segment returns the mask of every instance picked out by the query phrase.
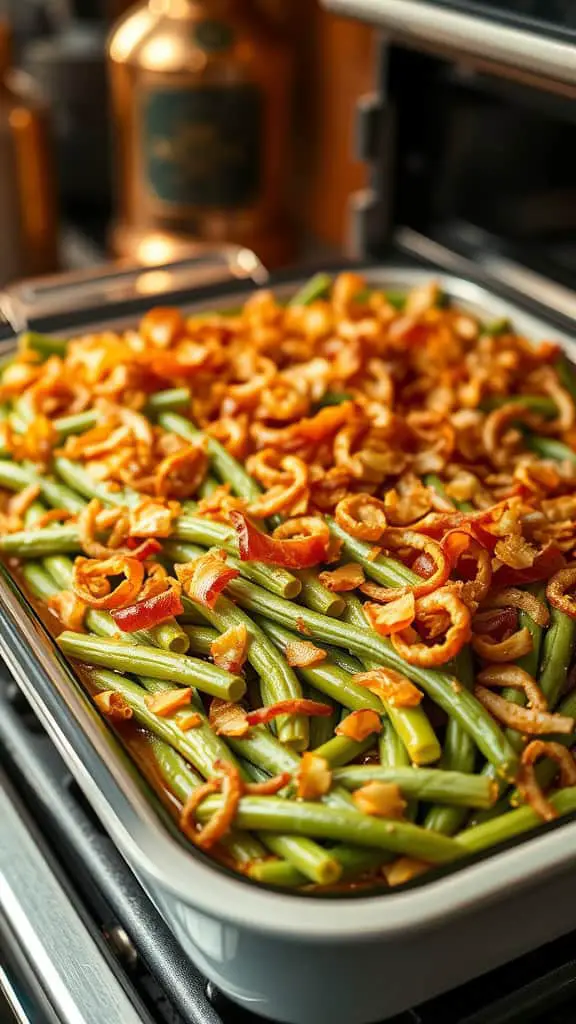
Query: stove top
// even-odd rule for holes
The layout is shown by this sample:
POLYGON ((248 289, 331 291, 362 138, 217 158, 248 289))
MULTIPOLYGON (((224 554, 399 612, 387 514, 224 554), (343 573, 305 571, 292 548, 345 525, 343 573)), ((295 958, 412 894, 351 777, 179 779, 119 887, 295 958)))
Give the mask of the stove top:
MULTIPOLYGON (((102 986, 109 995, 118 985, 118 1006, 127 997, 130 1019, 125 1008, 115 1019, 127 1024, 264 1024, 263 1020, 235 1006, 204 978, 186 956, 101 826, 14 682, 4 672, 0 672, 0 803, 10 798, 8 821, 2 816, 2 829, 25 823, 56 878, 47 877, 55 899, 59 889, 61 905, 51 907, 51 918, 62 933, 67 927, 78 929, 77 943, 86 945, 85 957, 101 956, 102 986)), ((574 933, 435 1000, 388 1020, 389 1024, 570 1024, 576 1020, 576 980, 575 937, 574 933)), ((0 884, 0 1024, 80 1024, 79 1010, 59 1017, 43 995, 32 970, 25 968, 21 947, 3 927, 6 910, 0 884)), ((55 931, 53 947, 35 951, 36 963, 45 957, 47 968, 57 972, 58 936, 55 931)), ((110 1019, 93 1008, 82 1014, 82 1024, 111 1024, 110 1019)), ((47 895, 37 878, 30 907, 43 906, 47 895)), ((65 1008, 79 993, 72 991, 59 1004, 65 1008)), ((69 970, 71 991, 78 981, 69 970)), ((2 848, 4 830, 0 832, 0 855, 2 848)))

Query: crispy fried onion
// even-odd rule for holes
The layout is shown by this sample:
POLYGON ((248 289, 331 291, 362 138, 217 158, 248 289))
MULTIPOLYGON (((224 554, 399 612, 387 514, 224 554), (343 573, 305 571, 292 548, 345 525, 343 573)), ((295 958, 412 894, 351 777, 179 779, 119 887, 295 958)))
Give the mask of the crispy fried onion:
POLYGON ((492 578, 491 553, 469 534, 456 529, 448 532, 441 542, 441 546, 449 561, 451 569, 451 575, 458 567, 464 572, 469 561, 476 562, 476 571, 474 577, 459 583, 460 595, 466 603, 474 606, 483 600, 489 590, 492 578))
POLYGON ((40 493, 40 488, 39 484, 33 483, 28 485, 21 491, 11 497, 8 503, 8 512, 10 516, 14 516, 18 518, 22 518, 39 495, 40 493))
POLYGON ((332 571, 326 571, 319 574, 319 581, 332 592, 342 592, 354 590, 359 587, 365 582, 364 573, 362 566, 356 563, 348 563, 332 571))
POLYGON ((381 718, 376 711, 369 709, 360 709, 352 712, 344 718, 336 728, 334 733, 339 736, 344 736, 360 743, 372 734, 377 734, 381 732, 382 728, 381 718))
POLYGON ((154 489, 157 496, 185 499, 191 497, 196 491, 203 479, 207 468, 207 456, 204 443, 200 444, 189 445, 166 456, 156 470, 154 489))
POLYGON ((234 737, 244 737, 250 728, 246 712, 239 704, 224 701, 219 698, 213 698, 210 704, 209 715, 209 722, 214 731, 219 735, 234 737))
POLYGON ((545 711, 549 708, 544 694, 534 678, 522 668, 516 665, 496 665, 486 666, 477 676, 477 681, 481 684, 490 688, 495 687, 508 687, 524 691, 528 707, 545 711))
POLYGON ((419 705, 423 697, 422 693, 405 675, 392 669, 382 667, 353 675, 353 683, 365 687, 378 696, 385 704, 389 704, 395 707, 414 707, 419 705))
POLYGON ((219 777, 210 779, 192 792, 181 810, 180 819, 180 828, 192 842, 201 849, 209 850, 227 834, 236 815, 243 790, 243 785, 238 768, 232 763, 217 760, 213 765, 214 771, 222 773, 219 777), (206 796, 218 792, 222 793, 222 804, 204 827, 198 830, 196 826, 196 811, 206 796))
POLYGON ((248 507, 248 513, 257 518, 265 518, 276 514, 301 515, 307 512, 309 494, 308 487, 308 468, 303 460, 293 455, 283 455, 271 449, 267 449, 247 461, 249 470, 254 474, 254 461, 258 472, 260 464, 267 469, 264 475, 266 479, 275 481, 265 493, 253 501, 248 507))
POLYGON ((332 775, 327 759, 310 752, 305 752, 302 757, 299 770, 296 775, 297 781, 297 797, 305 800, 315 800, 325 795, 330 789, 332 782, 332 775))
POLYGON ((522 754, 520 770, 517 779, 518 790, 521 796, 543 820, 548 821, 555 819, 558 815, 556 810, 543 793, 537 779, 534 765, 540 757, 545 756, 553 760, 558 764, 560 771, 560 787, 576 786, 576 765, 572 753, 559 743, 550 741, 534 740, 527 745, 522 754))
POLYGON ((287 641, 284 652, 287 663, 292 667, 305 667, 318 664, 326 659, 327 655, 326 651, 314 645, 311 641, 299 640, 287 641))
POLYGON ((210 644, 210 652, 215 664, 220 667, 232 673, 239 673, 247 657, 248 641, 248 633, 244 622, 238 625, 229 627, 210 644))
POLYGON ((365 615, 372 628, 381 635, 389 636, 405 629, 413 623, 416 615, 416 601, 413 593, 407 593, 385 605, 381 605, 368 602, 364 604, 363 609, 365 615))
POLYGON ((576 565, 564 568, 555 573, 549 581, 546 588, 546 596, 550 604, 567 615, 571 618, 576 618, 576 601, 574 597, 568 593, 576 584, 576 565))
POLYGON ((416 621, 426 627, 430 626, 435 638, 439 628, 446 632, 443 641, 430 646, 419 639, 415 630, 409 629, 392 635, 391 640, 396 651, 407 663, 423 667, 429 667, 442 665, 456 655, 469 640, 471 635, 471 612, 453 588, 445 587, 423 597, 416 602, 416 621))
POLYGON ((120 721, 130 719, 133 715, 133 711, 126 701, 123 695, 115 691, 102 691, 94 696, 94 702, 102 714, 111 719, 120 721))
POLYGON ((338 502, 335 512, 336 521, 341 528, 355 538, 367 541, 378 541, 382 536, 387 526, 384 503, 368 494, 362 493, 348 496, 338 502))
POLYGON ((135 602, 138 598, 144 578, 144 566, 138 559, 124 555, 116 554, 104 560, 77 557, 74 562, 72 588, 75 594, 89 607, 110 610, 124 607, 135 602), (125 577, 113 587, 112 581, 119 577, 125 577))
POLYGON ((416 598, 422 597, 436 590, 447 582, 450 572, 450 563, 440 544, 426 536, 412 530, 403 530, 388 529, 383 536, 383 544, 389 550, 400 551, 401 555, 406 551, 415 550, 421 552, 430 557, 435 566, 435 570, 423 582, 397 587, 382 587, 372 583, 366 583, 361 588, 362 592, 374 600, 383 603, 396 600, 401 595, 410 593, 416 598))
POLYGON ((129 533, 130 537, 146 538, 153 537, 168 538, 173 530, 173 521, 180 513, 180 504, 175 501, 159 501, 148 497, 139 502, 135 507, 129 509, 129 533))
POLYGON ((231 580, 235 579, 239 575, 238 571, 226 564, 226 551, 212 549, 190 562, 175 565, 176 575, 187 595, 195 602, 213 608, 220 594, 231 580))
POLYGON ((546 604, 528 590, 522 590, 512 587, 508 587, 490 596, 482 603, 483 609, 504 608, 516 608, 525 612, 537 625, 544 627, 548 625, 550 617, 546 604))
POLYGON ((329 717, 332 713, 332 706, 306 698, 291 698, 247 712, 247 721, 250 726, 265 724, 282 715, 287 714, 305 715, 312 717, 329 717))
POLYGON ((192 696, 192 691, 190 687, 179 687, 150 695, 145 697, 145 703, 151 713, 163 717, 170 715, 180 709, 190 705, 192 696))
POLYGON ((574 719, 534 708, 528 708, 520 706, 509 701, 481 685, 475 685, 474 694, 481 704, 499 721, 508 727, 515 729, 522 734, 533 735, 552 733, 570 734, 574 727, 574 719))
POLYGON ((527 407, 520 403, 510 402, 493 411, 486 417, 482 430, 482 440, 486 451, 491 460, 496 467, 505 467, 510 460, 520 437, 519 431, 510 429, 516 424, 524 423, 530 426, 538 425, 537 420, 527 407))
POLYGON ((50 596, 47 601, 48 607, 57 617, 64 627, 79 633, 84 630, 84 617, 88 606, 72 590, 64 590, 50 596))
POLYGON ((116 554, 129 532, 129 520, 127 511, 120 508, 104 511, 99 500, 93 498, 81 511, 78 516, 78 530, 80 542, 84 551, 92 559, 105 559, 116 554), (102 533, 106 528, 111 530, 106 545, 97 539, 97 533, 102 533))
POLYGON ((357 808, 363 813, 372 816, 395 819, 402 819, 407 804, 403 799, 399 786, 395 783, 376 781, 371 781, 357 789, 352 795, 357 808))
POLYGON ((482 658, 490 662, 506 663, 515 661, 532 651, 533 643, 532 635, 527 627, 523 627, 502 640, 494 640, 486 634, 482 635, 475 632, 472 636, 471 641, 474 651, 482 658))

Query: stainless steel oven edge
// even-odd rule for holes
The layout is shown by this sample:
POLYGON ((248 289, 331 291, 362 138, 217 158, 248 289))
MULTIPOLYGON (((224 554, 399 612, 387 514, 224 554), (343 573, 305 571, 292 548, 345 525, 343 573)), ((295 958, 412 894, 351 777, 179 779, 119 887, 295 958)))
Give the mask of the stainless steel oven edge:
MULTIPOLYGON (((576 822, 561 823, 513 847, 452 870, 403 892, 360 898, 312 898, 268 891, 231 876, 184 845, 167 828, 148 799, 145 786, 6 571, 0 574, 0 651, 101 820, 198 967, 235 1000, 268 1017, 297 1024, 364 1024, 381 1020, 510 959, 576 926, 576 874, 573 870, 576 822)), ((429 271, 391 267, 366 270, 369 283, 392 288, 408 287, 435 276, 446 292, 467 308, 487 317, 509 316, 527 337, 557 339, 573 355, 576 351, 574 340, 468 281, 429 271)), ((211 296, 210 308, 238 303, 238 292, 231 298, 224 285, 216 303, 211 296)), ((117 327, 114 309, 97 326, 117 327)), ((279 290, 290 291, 301 282, 295 281, 279 290)))

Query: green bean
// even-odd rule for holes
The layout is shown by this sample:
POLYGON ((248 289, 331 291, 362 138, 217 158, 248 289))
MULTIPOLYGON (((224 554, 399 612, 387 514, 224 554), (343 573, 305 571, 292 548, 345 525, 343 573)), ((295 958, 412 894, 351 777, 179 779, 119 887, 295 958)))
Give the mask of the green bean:
POLYGON ((527 434, 525 438, 525 442, 528 448, 535 452, 543 458, 561 462, 567 460, 576 465, 576 452, 566 445, 555 439, 531 434, 527 434))
POLYGON ((189 648, 189 639, 186 633, 173 616, 171 618, 149 628, 145 631, 152 644, 164 650, 182 654, 186 654, 189 648))
MULTIPOLYGON (((528 806, 523 806, 507 813, 474 826, 460 833, 458 837, 459 844, 471 852, 478 852, 522 834, 542 824, 542 818, 528 806)), ((576 787, 562 789, 550 798, 550 802, 560 817, 576 810, 576 787)))
MULTIPOLYGON (((476 748, 471 738, 454 719, 450 719, 447 726, 443 753, 440 763, 440 768, 470 773, 474 770, 476 748)), ((430 808, 424 823, 425 827, 448 835, 457 834, 466 816, 464 809, 439 804, 430 808)), ((470 648, 463 648, 454 660, 455 675, 459 682, 469 690, 474 686, 474 670, 470 648)))
POLYGON ((342 542, 342 549, 344 553, 362 566, 366 574, 380 584, 386 586, 405 586, 422 580, 416 574, 399 562, 382 554, 373 559, 369 556, 375 547, 353 537, 345 531, 330 517, 326 517, 332 534, 342 542))
POLYGON ((210 656, 212 644, 219 634, 216 630, 204 625, 185 625, 184 630, 189 639, 190 647, 189 649, 195 653, 204 656, 210 656))
POLYGON ((40 529, 29 529, 6 534, 0 538, 0 549, 6 554, 26 558, 38 558, 54 554, 74 553, 81 550, 77 526, 55 525, 40 529))
POLYGON ((66 354, 68 343, 66 340, 32 331, 28 331, 19 336, 18 342, 19 351, 31 351, 36 353, 44 359, 54 355, 62 357, 66 354))
POLYGON ((518 405, 546 418, 552 419, 558 415, 558 410, 555 402, 549 397, 540 395, 522 394, 511 396, 506 396, 494 395, 486 397, 481 403, 480 408, 484 411, 491 411, 500 408, 505 405, 518 405))
POLYGON ((495 786, 490 780, 479 775, 444 770, 407 767, 390 767, 374 764, 367 765, 354 765, 336 769, 333 774, 334 781, 343 785, 350 789, 356 789, 372 781, 397 784, 404 796, 424 801, 437 801, 457 806, 485 808, 492 806, 495 798, 495 786))
MULTIPOLYGON (((383 702, 388 716, 407 750, 411 760, 417 764, 428 764, 437 761, 441 754, 441 747, 422 706, 401 708, 387 702, 383 702)), ((348 595, 344 617, 348 622, 360 630, 368 632, 368 626, 359 599, 352 595, 348 595)), ((358 652, 366 670, 377 670, 383 663, 381 657, 370 656, 366 648, 362 652, 358 652)), ((402 664, 402 671, 410 676, 409 667, 402 664)))
POLYGON ((124 671, 174 682, 179 685, 190 686, 227 701, 239 701, 246 689, 244 679, 201 660, 147 646, 136 646, 130 642, 104 637, 97 637, 65 630, 57 638, 58 647, 69 657, 82 662, 118 671, 124 671))
POLYGON ((23 565, 22 570, 22 574, 32 594, 40 600, 47 601, 58 589, 45 571, 36 563, 30 562, 23 565))
POLYGON ((8 461, 0 460, 0 487, 13 491, 19 491, 32 484, 38 484, 42 496, 50 506, 64 509, 74 514, 78 513, 84 506, 84 502, 70 489, 58 483, 51 478, 37 473, 34 468, 23 465, 17 465, 8 461))
MULTIPOLYGON (((22 573, 32 593, 40 599, 45 600, 67 586, 67 584, 60 585, 46 566, 44 562, 42 566, 32 562, 26 562, 22 568, 22 573)), ((89 609, 85 615, 85 622, 88 629, 100 635, 107 636, 113 636, 117 634, 118 630, 112 618, 108 612, 96 609, 89 609)))
MULTIPOLYGON (((170 389, 158 392, 150 396, 144 409, 147 415, 153 417, 164 411, 174 411, 189 406, 191 398, 191 394, 188 388, 183 387, 170 389)), ((54 420, 53 425, 57 432, 59 439, 63 440, 69 436, 83 433, 96 426, 101 422, 102 414, 98 409, 91 409, 80 413, 59 417, 54 420)))
POLYGON ((483 325, 483 332, 492 336, 497 336, 512 331, 512 325, 510 321, 507 317, 501 317, 483 325))
MULTIPOLYGON (((402 740, 396 731, 390 719, 386 717, 382 723, 382 731, 378 739, 378 747, 381 766, 391 768, 402 768, 411 766, 409 754, 402 740)), ((418 811, 417 801, 411 800, 406 803, 404 815, 406 820, 415 821, 418 811)))
POLYGON ((103 504, 115 507, 119 507, 136 503, 129 499, 126 491, 112 489, 105 484, 98 481, 82 466, 63 456, 56 456, 53 461, 54 470, 67 486, 71 488, 88 500, 99 499, 103 504))
MULTIPOLYGON (((206 620, 221 633, 230 627, 240 625, 245 627, 249 638, 247 653, 248 660, 260 677, 263 700, 265 704, 273 704, 281 700, 302 698, 302 690, 294 672, 274 645, 257 623, 225 597, 220 597, 213 609, 201 606, 200 610, 206 620)), ((283 742, 290 743, 295 749, 304 750, 308 744, 308 722, 303 716, 285 715, 276 718, 278 736, 283 742)))
POLYGON ((296 888, 306 883, 304 876, 291 864, 287 860, 277 859, 267 859, 269 860, 257 861, 247 867, 247 876, 255 881, 270 887, 287 888, 296 888))
MULTIPOLYGON (((315 838, 341 840, 383 850, 387 850, 421 859, 429 863, 443 863, 451 861, 462 855, 462 849, 458 841, 425 830, 410 823, 378 819, 347 808, 326 807, 321 804, 302 801, 296 802, 276 797, 248 796, 241 798, 236 820, 240 828, 299 834, 315 838)), ((208 821, 222 805, 222 797, 207 797, 197 810, 197 819, 202 822, 208 821)))
MULTIPOLYGON (((120 737, 143 774, 150 782, 154 789, 157 785, 157 772, 161 776, 164 783, 181 804, 185 804, 192 793, 203 781, 181 755, 168 744, 150 732, 146 744, 146 756, 142 756, 141 746, 126 741, 123 733, 120 737), (149 762, 153 758, 153 765, 149 762)), ((267 856, 266 850, 262 844, 249 833, 243 833, 233 828, 221 840, 238 866, 247 871, 254 863, 261 863, 267 856)))
POLYGON ((306 698, 319 702, 327 704, 332 708, 332 712, 330 716, 314 716, 310 719, 309 726, 309 744, 311 749, 317 748, 332 738, 334 734, 334 730, 339 721, 340 711, 338 704, 329 698, 319 690, 312 686, 306 688, 306 698))
POLYGON ((213 476, 208 474, 201 483, 198 489, 198 496, 202 499, 209 499, 219 487, 219 483, 213 476))
POLYGON ((341 868, 337 860, 325 849, 312 840, 304 836, 295 837, 290 835, 269 835, 266 844, 273 853, 280 857, 289 858, 291 865, 295 868, 304 876, 319 885, 328 885, 333 884, 339 880, 341 875, 341 868))
POLYGON ((453 506, 461 511, 468 512, 474 511, 474 506, 469 501, 459 501, 447 496, 444 484, 440 477, 436 474, 426 474, 423 479, 426 486, 431 489, 437 494, 443 498, 451 502, 453 506))
POLYGON ((576 375, 572 364, 565 354, 562 354, 555 363, 554 367, 558 375, 561 384, 569 393, 576 404, 576 375))
POLYGON ((226 550, 229 556, 228 563, 239 571, 241 575, 274 593, 287 598, 294 598, 300 593, 301 583, 293 574, 282 568, 254 561, 242 562, 237 556, 238 552, 235 537, 228 527, 216 522, 186 515, 181 517, 177 522, 173 536, 193 543, 175 543, 171 541, 164 545, 165 552, 174 562, 183 562, 190 561, 205 553, 204 547, 217 546, 226 550))
MULTIPOLYGON (((535 622, 528 612, 521 609, 518 618, 519 628, 527 629, 531 637, 532 643, 531 651, 517 660, 517 665, 533 677, 537 676, 540 657, 540 651, 543 635, 543 628, 535 622)), ((525 692, 516 688, 507 687, 502 691, 504 699, 519 706, 525 706, 527 701, 525 692)), ((519 753, 525 743, 523 735, 515 729, 507 728, 506 734, 510 742, 519 753)), ((545 600, 545 588, 543 584, 538 584, 527 587, 527 590, 540 600, 545 600)))
MULTIPOLYGON (((263 844, 273 852, 288 859, 292 865, 310 880, 319 884, 330 884, 338 880, 340 873, 340 867, 330 853, 308 839, 291 836, 277 836, 271 837, 264 834, 261 838, 263 844)), ((201 747, 205 736, 213 737, 208 750, 213 750, 214 742, 217 738, 212 731, 201 705, 197 699, 193 699, 193 704, 200 715, 202 723, 199 729, 199 743, 201 747)), ((146 690, 153 693, 164 692, 170 688, 170 684, 162 681, 143 678, 141 681, 146 690)), ((214 766, 207 766, 205 760, 203 773, 208 777, 214 774, 214 766)), ((221 759, 236 762, 226 747, 221 759)), ((248 772, 241 766, 242 773, 250 779, 254 774, 253 770, 248 772)), ((172 717, 174 722, 178 725, 180 712, 176 712, 172 717)))
POLYGON ((345 736, 335 736, 318 747, 313 751, 316 755, 325 759, 332 768, 344 766, 374 746, 374 736, 370 736, 362 741, 356 741, 345 736))
POLYGON ((213 733, 208 724, 204 722, 198 727, 184 731, 178 724, 181 719, 182 712, 178 711, 166 716, 159 716, 150 711, 146 702, 146 692, 142 687, 116 672, 100 669, 90 669, 89 676, 91 682, 101 691, 112 690, 122 695, 132 709, 135 719, 180 753, 205 779, 212 776, 216 760, 235 760, 225 742, 213 733))
POLYGON ((194 441, 203 436, 207 438, 207 451, 214 471, 221 480, 229 483, 232 491, 239 496, 253 501, 261 494, 261 489, 240 464, 218 441, 208 435, 204 435, 191 421, 174 413, 167 412, 158 415, 158 422, 164 429, 174 433, 188 441, 194 441))
POLYGON ((574 651, 576 635, 576 620, 552 606, 550 623, 543 641, 539 680, 540 687, 550 707, 554 708, 565 686, 574 651))
POLYGON ((348 674, 353 675, 363 672, 363 666, 358 659, 341 648, 338 648, 332 645, 318 642, 318 646, 327 652, 331 662, 336 665, 348 674))
POLYGON ((329 292, 332 286, 332 278, 327 273, 319 272, 312 277, 292 296, 287 305, 291 307, 307 306, 318 299, 325 297, 329 292))
POLYGON ((353 395, 351 393, 329 390, 314 404, 314 410, 318 410, 330 406, 338 405, 353 399, 353 395))
POLYGON ((309 569, 302 569, 296 573, 302 585, 300 599, 306 606, 315 611, 334 617, 340 616, 344 608, 344 601, 338 594, 331 591, 321 583, 314 571, 309 569))
POLYGON ((360 656, 363 661, 367 657, 385 666, 409 675, 450 717, 454 717, 471 736, 487 759, 494 763, 504 777, 513 776, 517 766, 517 756, 500 728, 477 700, 466 689, 454 687, 454 677, 442 671, 422 668, 414 665, 407 666, 387 640, 370 630, 363 630, 292 604, 266 592, 244 580, 236 579, 229 584, 228 591, 241 607, 271 619, 293 629, 298 627, 299 619, 309 631, 311 636, 346 648, 360 656))
MULTIPOLYGON (((325 662, 321 662, 315 665, 298 667, 298 674, 309 684, 350 710, 372 709, 380 713, 384 711, 382 703, 377 696, 365 687, 354 684, 351 677, 339 667, 325 662)), ((286 630, 282 626, 263 617, 257 616, 256 621, 283 653, 288 645, 302 639, 299 635, 286 630)))
POLYGON ((376 872, 382 864, 394 859, 391 855, 378 850, 341 844, 337 844, 331 848, 332 855, 338 862, 342 872, 340 881, 346 881, 376 872))

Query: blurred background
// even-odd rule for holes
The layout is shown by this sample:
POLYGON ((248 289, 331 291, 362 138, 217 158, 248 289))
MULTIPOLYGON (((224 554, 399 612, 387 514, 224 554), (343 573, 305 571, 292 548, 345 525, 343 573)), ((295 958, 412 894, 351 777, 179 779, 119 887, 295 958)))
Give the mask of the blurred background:
POLYGON ((372 28, 338 18, 322 10, 316 0, 145 0, 135 5, 124 0, 0 0, 0 286, 26 276, 97 265, 112 257, 150 265, 183 255, 200 242, 234 242, 252 247, 268 267, 276 268, 328 255, 345 247, 348 196, 363 185, 363 167, 354 161, 353 112, 358 97, 371 90, 376 36, 372 28))

